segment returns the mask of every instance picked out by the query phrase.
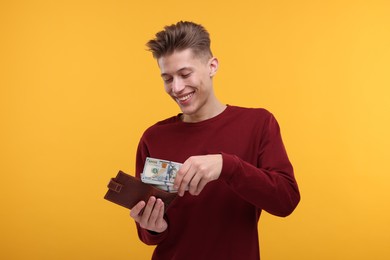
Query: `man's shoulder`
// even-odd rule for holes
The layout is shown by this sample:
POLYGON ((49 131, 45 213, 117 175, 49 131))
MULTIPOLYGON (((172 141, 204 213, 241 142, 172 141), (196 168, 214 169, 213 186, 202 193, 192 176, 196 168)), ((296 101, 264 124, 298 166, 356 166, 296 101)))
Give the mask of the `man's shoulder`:
POLYGON ((264 118, 264 119, 268 118, 272 116, 272 113, 266 109, 264 108, 243 107, 241 107, 243 106, 229 106, 230 108, 231 114, 232 114, 239 117, 249 117, 264 118))
POLYGON ((178 116, 174 116, 167 118, 157 122, 149 127, 145 130, 145 134, 152 133, 157 131, 157 132, 161 130, 174 125, 177 124, 178 120, 178 116))
POLYGON ((244 129, 254 130, 257 133, 263 134, 265 130, 271 128, 277 124, 276 118, 274 116, 270 111, 264 108, 260 108, 242 107, 234 106, 231 110, 231 115, 232 115, 229 119, 235 127, 239 126, 240 132, 244 129))
POLYGON ((170 117, 157 122, 153 125, 152 124, 152 128, 154 125, 154 127, 163 126, 174 124, 178 122, 178 116, 172 116, 170 117))

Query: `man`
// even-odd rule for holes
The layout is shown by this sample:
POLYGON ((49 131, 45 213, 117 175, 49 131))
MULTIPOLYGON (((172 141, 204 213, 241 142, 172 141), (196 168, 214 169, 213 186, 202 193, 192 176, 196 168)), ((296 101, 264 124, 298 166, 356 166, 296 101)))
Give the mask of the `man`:
POLYGON ((164 214, 164 204, 160 199, 152 197, 147 201, 142 201, 132 208, 130 214, 136 223, 139 237, 145 244, 157 245, 152 259, 260 259, 257 225, 262 209, 276 216, 287 216, 294 210, 300 199, 298 187, 282 141, 278 124, 273 115, 264 109, 244 108, 222 104, 216 97, 213 90, 213 80, 218 68, 218 60, 211 54, 209 33, 202 26, 191 22, 179 22, 156 34, 156 38, 146 43, 158 63, 166 92, 178 105, 181 111, 178 115, 159 122, 147 129, 141 138, 137 152, 136 173, 138 178, 143 170, 145 158, 150 157, 184 163, 177 174, 174 184, 179 196, 170 205, 164 214))

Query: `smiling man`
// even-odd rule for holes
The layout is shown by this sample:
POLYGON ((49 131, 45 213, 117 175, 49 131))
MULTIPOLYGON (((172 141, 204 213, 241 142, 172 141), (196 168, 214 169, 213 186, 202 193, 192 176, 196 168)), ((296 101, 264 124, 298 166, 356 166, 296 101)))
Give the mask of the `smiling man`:
POLYGON ((190 22, 178 22, 157 33, 156 38, 146 43, 158 63, 166 92, 179 106, 181 113, 157 123, 146 130, 139 143, 136 164, 136 174, 139 178, 147 156, 184 163, 177 173, 174 185, 178 190, 179 197, 170 204, 169 208, 165 213, 164 204, 160 199, 152 197, 147 201, 141 201, 131 210, 130 215, 136 222, 139 238, 146 244, 157 245, 152 259, 260 259, 257 223, 263 210, 277 216, 287 216, 294 210, 300 199, 300 195, 291 164, 283 144, 278 123, 271 113, 262 108, 246 108, 222 104, 217 98, 213 90, 213 79, 218 69, 218 60, 211 54, 209 34, 203 26, 190 22))
POLYGON ((212 78, 216 73, 218 66, 218 62, 216 58, 210 56, 200 57, 195 56, 191 49, 176 51, 170 55, 161 57, 157 60, 162 73, 161 75, 164 81, 166 91, 178 104, 183 114, 183 122, 198 122, 215 116, 222 112, 227 107, 219 102, 215 96, 213 91, 212 78))

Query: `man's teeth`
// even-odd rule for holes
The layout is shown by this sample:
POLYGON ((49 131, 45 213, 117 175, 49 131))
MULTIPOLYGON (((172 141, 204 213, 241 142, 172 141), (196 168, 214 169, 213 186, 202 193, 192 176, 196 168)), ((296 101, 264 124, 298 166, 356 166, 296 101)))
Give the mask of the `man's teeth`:
POLYGON ((180 101, 185 101, 189 99, 193 94, 194 93, 191 93, 187 95, 182 97, 181 97, 176 98, 180 101))

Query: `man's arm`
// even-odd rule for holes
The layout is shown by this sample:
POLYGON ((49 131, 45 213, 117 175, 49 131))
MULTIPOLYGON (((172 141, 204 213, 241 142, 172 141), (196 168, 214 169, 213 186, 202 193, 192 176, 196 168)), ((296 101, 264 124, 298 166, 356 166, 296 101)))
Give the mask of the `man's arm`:
POLYGON ((179 195, 183 196, 186 187, 189 186, 189 193, 197 196, 208 182, 218 179, 222 179, 241 197, 258 208, 263 209, 272 214, 279 216, 287 216, 294 210, 300 199, 299 190, 296 181, 294 177, 293 168, 289 160, 283 144, 278 123, 270 113, 262 133, 261 140, 258 150, 258 165, 255 166, 245 161, 234 155, 223 153, 215 155, 195 156, 190 157, 183 165, 179 171, 175 181, 175 185, 179 190, 179 195))

